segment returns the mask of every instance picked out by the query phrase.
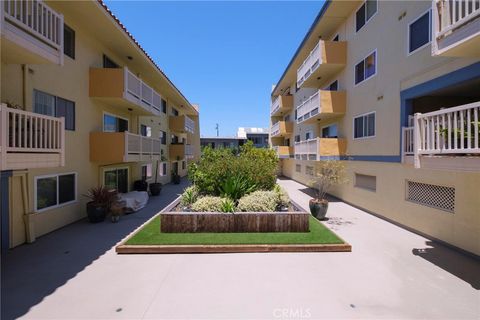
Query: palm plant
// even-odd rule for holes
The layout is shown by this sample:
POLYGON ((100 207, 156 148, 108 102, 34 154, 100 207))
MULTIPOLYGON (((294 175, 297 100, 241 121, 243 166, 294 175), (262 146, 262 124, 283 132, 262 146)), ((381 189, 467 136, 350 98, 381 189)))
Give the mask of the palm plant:
POLYGON ((235 203, 243 196, 252 192, 256 190, 256 185, 248 179, 240 174, 236 175, 232 175, 227 177, 220 186, 218 192, 222 197, 231 198, 235 203))

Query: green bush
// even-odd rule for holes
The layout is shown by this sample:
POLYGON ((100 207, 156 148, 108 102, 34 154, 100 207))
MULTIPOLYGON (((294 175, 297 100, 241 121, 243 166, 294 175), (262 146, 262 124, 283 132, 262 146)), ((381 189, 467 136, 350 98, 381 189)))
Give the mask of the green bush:
POLYGON ((198 199, 199 195, 198 188, 194 185, 191 186, 186 188, 183 193, 182 193, 180 202, 182 206, 189 206, 191 205, 198 199))
POLYGON ((277 205, 278 207, 282 207, 283 206, 288 207, 290 203, 290 199, 287 192, 279 185, 277 184, 274 185, 273 191, 276 193, 277 197, 277 205))
POLYGON ((252 192, 256 189, 256 185, 251 181, 247 178, 240 174, 235 175, 231 175, 226 178, 223 183, 220 187, 219 194, 223 197, 229 198, 236 202, 243 196, 252 192))
POLYGON ((234 201, 228 198, 224 198, 222 199, 221 208, 221 212, 225 212, 229 213, 229 212, 233 213, 235 210, 235 205, 234 201))
POLYGON ((275 184, 278 159, 273 149, 261 148, 255 148, 250 141, 240 148, 240 151, 236 155, 230 148, 216 149, 204 147, 201 158, 198 162, 189 166, 189 178, 199 189, 201 193, 218 196, 223 193, 226 194, 223 189, 226 183, 232 183, 225 181, 231 177, 236 177, 240 176, 254 186, 251 191, 258 190, 271 190, 275 184))
POLYGON ((205 197, 201 197, 195 202, 194 202, 191 208, 193 212, 221 212, 222 210, 222 205, 223 199, 219 197, 209 196, 203 196, 205 197))
POLYGON ((278 200, 278 194, 274 191, 265 191, 259 190, 245 196, 238 201, 237 211, 246 212, 272 212, 276 211, 277 204, 278 200))

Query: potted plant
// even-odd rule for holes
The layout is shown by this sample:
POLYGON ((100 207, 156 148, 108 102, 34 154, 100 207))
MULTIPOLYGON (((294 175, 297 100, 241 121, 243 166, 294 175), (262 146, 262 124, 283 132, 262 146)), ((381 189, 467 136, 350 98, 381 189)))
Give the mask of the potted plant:
POLYGON ((87 214, 89 221, 93 223, 101 222, 105 220, 105 218, 117 196, 117 191, 113 190, 110 190, 103 186, 90 188, 85 196, 91 200, 86 204, 87 214))
POLYGON ((156 164, 155 177, 155 181, 154 183, 150 183, 149 187, 151 195, 154 196, 158 196, 160 193, 162 188, 162 184, 159 182, 158 181, 158 160, 156 164))
POLYGON ((320 220, 324 220, 328 209, 328 201, 326 196, 331 187, 345 182, 345 165, 339 161, 333 160, 329 160, 327 161, 320 161, 316 166, 313 179, 310 184, 316 191, 316 197, 309 201, 309 206, 311 214, 320 220))

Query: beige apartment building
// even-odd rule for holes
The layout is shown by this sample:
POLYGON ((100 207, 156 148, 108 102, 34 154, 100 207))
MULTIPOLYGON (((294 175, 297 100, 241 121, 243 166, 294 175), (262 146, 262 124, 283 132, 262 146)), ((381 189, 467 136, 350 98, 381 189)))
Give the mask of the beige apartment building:
POLYGON ((188 162, 197 158, 200 152, 199 107, 190 103, 161 70, 126 29, 101 1, 34 1, 4 0, 0 9, 1 41, 0 152, 1 186, 1 216, 2 248, 15 247, 86 216, 85 204, 87 199, 83 196, 91 186, 105 185, 123 192, 131 191, 135 180, 144 179, 153 183, 156 174, 159 182, 170 183, 172 170, 185 176, 188 162))
POLYGON ((450 0, 418 1, 369 1, 327 1, 271 93, 271 142, 280 157, 283 175, 304 183, 311 181, 317 161, 335 159, 346 162, 349 183, 336 188, 332 193, 345 201, 398 224, 476 255, 480 254, 480 1, 450 0))

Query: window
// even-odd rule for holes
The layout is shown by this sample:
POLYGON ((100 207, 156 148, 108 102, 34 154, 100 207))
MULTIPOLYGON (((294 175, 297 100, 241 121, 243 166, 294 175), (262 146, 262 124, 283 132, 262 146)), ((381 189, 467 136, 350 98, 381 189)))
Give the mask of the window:
POLYGON ((414 21, 409 24, 408 37, 408 52, 412 53, 422 48, 428 44, 431 40, 431 10, 425 13, 414 21))
POLYGON ((71 101, 58 97, 51 95, 47 93, 36 90, 34 90, 34 112, 45 115, 65 118, 65 129, 75 131, 75 103, 71 101))
POLYGON ((160 176, 166 176, 167 174, 167 163, 165 162, 161 162, 163 163, 159 163, 159 167, 158 171, 160 176))
POLYGON ((186 162, 184 161, 182 161, 182 170, 185 170, 186 168, 186 162))
POLYGON ((165 145, 167 144, 166 137, 167 139, 167 135, 165 131, 160 131, 160 136, 161 144, 165 145))
POLYGON ((338 34, 331 40, 337 42, 339 41, 339 34, 338 34))
POLYGON ((377 56, 376 50, 373 52, 355 66, 355 85, 360 83, 375 75, 376 73, 376 54, 377 56))
POLYGON ((337 126, 338 125, 335 124, 325 127, 322 128, 322 137, 325 138, 337 138, 338 136, 337 130, 337 126))
POLYGON ((152 130, 150 126, 148 126, 141 124, 140 129, 140 134, 143 136, 147 137, 151 137, 151 130, 152 130))
POLYGON ((151 178, 153 176, 152 171, 152 165, 153 164, 150 163, 142 165, 141 169, 142 175, 142 180, 147 180, 151 178))
POLYGON ((67 204, 76 201, 76 173, 70 173, 66 174, 61 174, 45 176, 35 177, 35 212, 46 210, 48 208, 52 208, 67 204))
POLYGON ((313 132, 311 131, 307 131, 305 134, 305 140, 309 140, 313 138, 313 132))
POLYGON ((354 138, 362 138, 371 137, 375 136, 375 112, 363 115, 354 118, 354 138))
POLYGON ((110 189, 116 190, 121 193, 127 193, 129 188, 128 187, 128 167, 122 168, 110 168, 104 170, 104 186, 110 189))
POLYGON ((161 108, 162 112, 166 114, 167 112, 167 104, 166 100, 162 99, 161 100, 161 108))
POLYGON ((313 167, 311 166, 306 166, 306 174, 308 175, 312 175, 313 177, 313 167))
POLYGON ((73 59, 75 59, 75 33, 73 29, 64 24, 64 54, 73 59))
POLYGON ((299 173, 301 172, 301 165, 300 164, 296 164, 296 172, 299 173))
POLYGON ((295 135, 295 142, 300 142, 300 135, 295 135))
POLYGON ((371 191, 376 191, 376 176, 360 174, 359 173, 355 173, 355 187, 368 190, 371 191))
POLYGON ((296 121, 298 117, 297 113, 297 109, 295 109, 295 114, 294 117, 296 121))
POLYGON ((176 110, 176 109, 172 107, 172 115, 174 116, 178 116, 179 114, 178 110, 176 110))
POLYGON ((110 114, 104 113, 103 130, 105 132, 123 132, 128 131, 128 120, 121 118, 115 116, 110 114))
POLYGON ((103 57, 103 68, 119 68, 119 65, 114 62, 114 61, 104 54, 103 57))
POLYGON ((356 13, 356 30, 357 32, 374 16, 377 11, 377 0, 366 0, 356 13))
POLYGON ((337 91, 338 89, 338 80, 335 80, 335 81, 330 84, 330 85, 325 88, 325 90, 333 91, 337 91))

